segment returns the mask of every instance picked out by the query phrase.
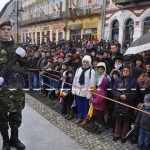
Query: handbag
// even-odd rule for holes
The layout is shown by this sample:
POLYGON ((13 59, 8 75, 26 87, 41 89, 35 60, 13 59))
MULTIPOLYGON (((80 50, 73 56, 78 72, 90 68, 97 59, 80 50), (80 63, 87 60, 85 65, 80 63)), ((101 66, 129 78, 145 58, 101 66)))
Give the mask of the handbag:
POLYGON ((127 107, 116 103, 114 107, 113 116, 115 119, 125 121, 129 121, 130 120, 132 116, 131 113, 131 109, 127 107))

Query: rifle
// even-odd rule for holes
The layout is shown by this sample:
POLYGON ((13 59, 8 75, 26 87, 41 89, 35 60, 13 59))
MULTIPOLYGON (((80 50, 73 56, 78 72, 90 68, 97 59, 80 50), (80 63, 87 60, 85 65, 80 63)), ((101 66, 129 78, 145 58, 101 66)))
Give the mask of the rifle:
MULTIPOLYGON (((8 75, 11 69, 14 65, 15 63, 21 59, 20 55, 16 54, 14 54, 12 58, 0 72, 0 76, 3 77, 6 75, 8 75)), ((31 42, 31 38, 26 44, 26 45, 22 46, 23 49, 27 48, 25 47, 31 42)))

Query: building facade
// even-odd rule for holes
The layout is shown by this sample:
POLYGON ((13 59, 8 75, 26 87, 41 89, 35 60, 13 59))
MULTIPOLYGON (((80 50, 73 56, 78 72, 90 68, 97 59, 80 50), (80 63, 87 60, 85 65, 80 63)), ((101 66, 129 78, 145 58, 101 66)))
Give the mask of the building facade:
POLYGON ((126 41, 130 44, 131 42, 147 32, 150 32, 150 1, 148 0, 131 0, 133 1, 127 0, 107 0, 107 5, 105 23, 105 39, 116 40, 117 40, 121 43, 124 43, 122 42, 126 41))
POLYGON ((22 31, 22 41, 25 42, 26 42, 28 38, 32 39, 32 42, 35 43, 40 44, 43 42, 55 41, 59 41, 59 40, 64 38, 65 37, 65 33, 64 30, 65 24, 64 20, 65 18, 66 4, 66 0, 52 0, 48 1, 30 0, 25 0, 21 2, 23 3, 22 4, 24 11, 22 15, 21 29, 22 31))
POLYGON ((62 39, 67 39, 65 40, 74 39, 87 39, 96 38, 100 39, 101 35, 101 20, 102 2, 106 0, 90 0, 92 1, 86 0, 41 0, 43 1, 35 0, 22 0, 22 4, 24 11, 22 15, 21 29, 22 31, 22 42, 26 42, 28 38, 32 39, 33 43, 41 44, 43 42, 54 41, 58 41, 62 39))
POLYGON ((85 40, 92 39, 100 39, 101 37, 101 20, 102 6, 103 0, 97 0, 93 1, 85 0, 73 0, 75 1, 70 1, 69 5, 68 22, 68 30, 67 35, 68 33, 68 39, 87 39, 85 40))

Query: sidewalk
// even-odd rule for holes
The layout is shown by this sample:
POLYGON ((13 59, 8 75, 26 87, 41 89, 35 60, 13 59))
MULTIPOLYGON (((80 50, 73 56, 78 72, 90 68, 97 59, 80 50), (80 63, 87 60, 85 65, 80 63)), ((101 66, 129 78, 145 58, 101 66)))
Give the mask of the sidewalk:
MULTIPOLYGON (((26 107, 23 112, 23 122, 21 127, 20 128, 20 139, 26 146, 26 150, 81 150, 82 148, 74 141, 65 134, 59 129, 57 128, 51 123, 39 114, 34 110, 27 104, 26 103, 26 107)), ((2 140, 0 136, 0 150, 2 146, 2 140)))

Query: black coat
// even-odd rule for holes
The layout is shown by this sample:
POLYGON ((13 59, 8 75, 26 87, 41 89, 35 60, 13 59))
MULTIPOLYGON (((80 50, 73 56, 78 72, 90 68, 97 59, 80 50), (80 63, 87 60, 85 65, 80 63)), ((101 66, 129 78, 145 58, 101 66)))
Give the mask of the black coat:
MULTIPOLYGON (((116 79, 114 84, 112 92, 114 96, 114 98, 115 100, 131 106, 134 106, 135 104, 136 93, 137 85, 137 81, 133 78, 129 76, 130 77, 121 77, 116 79), (121 94, 122 96, 124 93, 127 99, 125 100, 121 100, 120 98, 121 94), (132 90, 133 89, 135 90, 132 90)), ((114 114, 113 114, 116 119, 124 121, 128 121, 131 120, 133 112, 133 110, 125 106, 115 103, 114 112, 114 114)))

